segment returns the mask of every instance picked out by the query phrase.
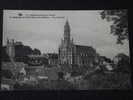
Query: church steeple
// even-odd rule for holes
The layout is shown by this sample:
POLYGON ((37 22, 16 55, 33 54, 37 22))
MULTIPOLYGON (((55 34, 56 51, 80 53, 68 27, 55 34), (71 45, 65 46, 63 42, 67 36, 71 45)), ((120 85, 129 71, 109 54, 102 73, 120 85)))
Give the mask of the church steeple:
POLYGON ((64 26, 64 40, 70 41, 70 26, 68 20, 66 20, 66 22, 64 26))
POLYGON ((67 18, 65 25, 64 26, 64 34, 66 32, 70 33, 70 26, 67 18))

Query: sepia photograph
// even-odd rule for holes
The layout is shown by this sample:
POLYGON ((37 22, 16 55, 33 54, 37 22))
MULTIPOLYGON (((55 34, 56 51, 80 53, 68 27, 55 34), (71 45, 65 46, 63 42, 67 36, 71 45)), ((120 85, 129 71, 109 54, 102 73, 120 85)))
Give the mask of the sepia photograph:
POLYGON ((115 90, 127 90, 131 89, 131 79, 130 56, 129 42, 128 21, 128 10, 124 9, 117 10, 3 10, 3 25, 2 42, 1 75, 1 91, 28 90, 115 90))

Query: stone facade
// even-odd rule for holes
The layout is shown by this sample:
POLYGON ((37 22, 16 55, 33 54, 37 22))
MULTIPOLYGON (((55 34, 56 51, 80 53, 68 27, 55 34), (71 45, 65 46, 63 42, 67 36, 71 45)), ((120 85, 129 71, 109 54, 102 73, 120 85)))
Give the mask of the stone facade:
POLYGON ((73 42, 73 38, 71 38, 70 31, 71 31, 70 26, 68 20, 67 20, 64 26, 64 37, 61 41, 61 45, 59 47, 59 64, 63 64, 76 65, 91 65, 94 61, 96 58, 96 50, 93 48, 89 46, 77 45, 76 46, 73 42))
POLYGON ((15 56, 15 45, 14 47, 15 44, 13 39, 11 40, 7 39, 7 42, 6 51, 9 57, 14 58, 15 56))
POLYGON ((70 34, 70 27, 68 21, 67 21, 64 27, 64 39, 62 39, 61 44, 59 48, 59 63, 62 64, 73 64, 74 60, 73 57, 74 59, 74 53, 73 55, 74 51, 74 46, 73 39, 71 39, 70 34))
POLYGON ((48 65, 48 59, 42 55, 28 55, 28 61, 27 61, 29 65, 37 66, 37 65, 41 66, 39 65, 48 65))
POLYGON ((44 56, 48 59, 48 65, 58 65, 58 54, 56 53, 49 53, 44 56))

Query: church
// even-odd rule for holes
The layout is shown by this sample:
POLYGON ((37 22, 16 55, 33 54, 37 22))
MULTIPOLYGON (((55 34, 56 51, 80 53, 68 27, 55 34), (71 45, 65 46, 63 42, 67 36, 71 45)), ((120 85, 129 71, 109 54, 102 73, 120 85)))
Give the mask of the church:
POLYGON ((63 65, 64 64, 72 65, 85 66, 93 66, 93 64, 97 58, 97 54, 95 49, 90 46, 78 45, 74 44, 73 39, 71 36, 71 30, 68 20, 67 20, 64 26, 64 31, 63 40, 62 38, 61 43, 59 47, 59 64, 63 65))

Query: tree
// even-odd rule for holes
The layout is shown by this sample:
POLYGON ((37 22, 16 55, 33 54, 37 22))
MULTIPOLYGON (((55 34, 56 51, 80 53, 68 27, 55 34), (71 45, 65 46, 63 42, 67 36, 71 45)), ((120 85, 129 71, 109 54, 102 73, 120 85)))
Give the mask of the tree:
POLYGON ((35 48, 33 51, 33 54, 37 55, 41 55, 41 51, 35 48))
POLYGON ((11 79, 13 77, 13 73, 9 70, 2 70, 1 72, 1 76, 6 78, 11 79))
POLYGON ((15 61, 20 62, 27 62, 27 55, 32 54, 33 51, 31 47, 30 46, 20 45, 15 45, 15 61))
POLYGON ((15 57, 21 57, 28 56, 26 55, 32 54, 33 51, 31 47, 30 46, 20 45, 16 45, 15 48, 15 57))
POLYGON ((62 72, 58 72, 58 77, 59 79, 63 79, 64 75, 64 73, 62 72))
POLYGON ((128 11, 124 9, 125 10, 105 10, 100 13, 101 14, 101 18, 104 19, 106 19, 108 21, 113 21, 113 24, 111 26, 111 33, 116 36, 117 36, 117 44, 123 44, 124 39, 125 40, 129 40, 128 33, 128 11))
POLYGON ((129 71, 130 70, 129 66, 130 68, 129 63, 130 65, 130 60, 129 56, 126 55, 122 53, 120 53, 117 55, 116 56, 119 60, 117 66, 120 71, 129 71))

